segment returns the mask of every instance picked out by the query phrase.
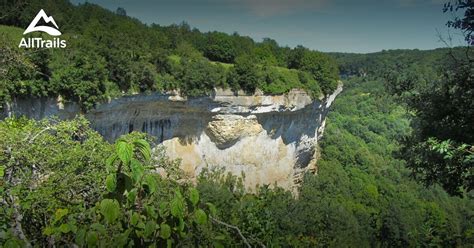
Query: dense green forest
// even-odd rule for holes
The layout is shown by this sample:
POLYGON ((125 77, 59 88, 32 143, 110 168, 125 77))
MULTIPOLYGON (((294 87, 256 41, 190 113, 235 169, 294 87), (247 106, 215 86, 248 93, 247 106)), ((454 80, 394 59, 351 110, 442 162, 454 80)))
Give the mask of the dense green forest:
POLYGON ((391 70, 395 70, 401 72, 411 67, 429 67, 433 72, 447 64, 449 54, 453 53, 457 56, 463 55, 464 49, 460 47, 453 48, 440 48, 432 50, 405 50, 401 49, 397 50, 385 50, 380 52, 365 54, 337 53, 328 53, 337 61, 341 75, 345 77, 354 76, 373 77, 382 77, 391 70))
POLYGON ((128 94, 176 90, 189 97, 210 94, 215 86, 251 93, 259 89, 268 94, 281 94, 293 88, 304 88, 316 98, 334 91, 341 74, 345 89, 336 99, 328 118, 326 130, 321 144, 317 175, 307 174, 296 193, 266 185, 251 193, 244 189, 242 179, 216 171, 203 171, 195 184, 189 181, 179 167, 179 160, 171 160, 154 137, 135 132, 123 136, 113 144, 106 142, 82 115, 70 120, 49 119, 39 120, 15 117, 0 120, 0 247, 52 246, 113 247, 255 247, 474 247, 474 100, 474 73, 472 43, 474 3, 467 0, 445 5, 445 12, 467 10, 447 25, 465 32, 468 46, 427 51, 411 50, 393 50, 370 54, 321 53, 299 46, 295 48, 281 47, 272 38, 257 42, 246 36, 216 32, 203 33, 185 23, 170 26, 146 25, 126 15, 126 10, 120 8, 114 13, 94 4, 73 5, 66 1, 19 1, 5 0, 0 5, 0 105, 18 97, 59 96, 79 103, 85 112, 103 100, 128 94), (24 29, 41 7, 53 15, 68 43, 68 49, 16 49, 24 29))
POLYGON ((300 47, 295 48, 281 47, 273 39, 265 39, 261 42, 256 42, 251 38, 234 33, 230 35, 222 32, 201 32, 185 23, 170 26, 146 25, 135 19, 127 16, 123 8, 114 13, 96 5, 87 3, 76 6, 65 0, 57 1, 4 1, 0 13, 0 24, 8 26, 0 26, 0 60, 8 60, 8 64, 2 64, 0 84, 0 102, 8 101, 13 97, 42 96, 52 96, 61 95, 67 100, 79 102, 84 110, 90 109, 100 101, 112 97, 140 92, 149 92, 179 90, 183 95, 194 96, 210 94, 214 87, 230 88, 235 91, 242 90, 252 94, 257 88, 268 94, 282 94, 293 88, 306 89, 315 99, 336 89, 339 75, 336 64, 331 57, 319 52, 300 47), (16 49, 24 28, 28 25, 34 15, 43 7, 61 26, 62 38, 68 42, 67 49, 53 49, 32 51, 23 49, 16 49))
MULTIPOLYGON (((408 160, 408 166, 412 169, 414 177, 422 181, 427 185, 440 184, 451 194, 462 195, 466 191, 474 190, 474 80, 474 53, 472 44, 464 47, 446 48, 429 51, 411 50, 394 50, 368 54, 346 54, 338 53, 332 54, 338 62, 342 77, 360 76, 367 80, 376 79, 383 83, 387 92, 410 113, 409 119, 413 131, 405 136, 399 139, 403 147, 398 156, 408 160)), ((468 1, 460 5, 466 8, 466 18, 456 20, 468 22, 472 19, 474 3, 468 1)), ((473 27, 466 24, 458 24, 467 34, 472 33, 473 27)))

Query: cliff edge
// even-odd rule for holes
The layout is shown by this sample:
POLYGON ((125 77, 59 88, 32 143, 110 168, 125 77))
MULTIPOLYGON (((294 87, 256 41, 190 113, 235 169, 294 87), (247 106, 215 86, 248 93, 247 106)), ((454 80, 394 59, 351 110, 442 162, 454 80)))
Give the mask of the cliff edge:
MULTIPOLYGON (((158 141, 164 145, 170 157, 182 159, 181 167, 190 178, 196 177, 204 168, 224 170, 238 176, 244 175, 244 186, 251 189, 258 185, 276 185, 289 189, 293 188, 305 171, 315 169, 316 165, 317 144, 323 133, 328 110, 335 98, 342 90, 342 84, 330 95, 314 100, 302 90, 292 90, 288 94, 272 96, 258 94, 250 95, 237 95, 227 90, 218 90, 210 97, 183 98, 176 94, 159 94, 126 96, 100 105, 86 114, 93 128, 103 135, 107 140, 112 141, 124 134, 134 131, 145 132, 156 137, 158 141)), ((73 103, 62 104, 60 99, 43 98, 16 100, 6 106, 4 116, 25 115, 31 118, 39 119, 55 115, 63 119, 74 118, 79 112, 79 108, 73 103)))

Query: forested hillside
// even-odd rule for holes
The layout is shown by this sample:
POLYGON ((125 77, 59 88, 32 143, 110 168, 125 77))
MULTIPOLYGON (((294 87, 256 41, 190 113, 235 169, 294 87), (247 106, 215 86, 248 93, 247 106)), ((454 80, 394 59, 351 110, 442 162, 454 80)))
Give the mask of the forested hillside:
POLYGON ((256 42, 250 38, 236 33, 231 35, 220 32, 201 32, 185 23, 170 26, 146 25, 135 19, 127 16, 125 10, 121 9, 114 13, 96 5, 87 3, 76 6, 65 0, 59 1, 7 1, 3 3, 0 13, 3 17, 0 21, 1 27, 0 60, 9 62, 1 64, 0 99, 2 103, 16 97, 39 96, 55 96, 60 95, 67 100, 79 102, 84 110, 90 109, 100 101, 125 94, 174 90, 178 89, 183 95, 194 96, 210 94, 214 87, 230 88, 236 91, 240 89, 252 94, 257 88, 268 94, 282 94, 293 88, 304 88, 315 98, 333 91, 337 86, 338 74, 337 67, 333 59, 322 53, 301 47, 294 48, 280 47, 273 39, 266 39, 261 42, 256 42), (16 49, 22 33, 38 10, 43 8, 56 19, 63 34, 61 38, 68 41, 67 49, 30 50, 16 49))
POLYGON ((330 56, 334 57, 338 64, 341 75, 346 77, 351 76, 381 77, 386 73, 390 71, 395 71, 402 72, 411 67, 429 67, 433 72, 447 64, 451 58, 450 55, 457 56, 461 55, 466 51, 461 47, 456 47, 454 48, 442 48, 431 50, 386 50, 376 53, 362 54, 340 53, 329 53, 330 56))
POLYGON ((451 48, 436 49, 431 51, 409 50, 392 50, 369 54, 351 54, 335 53, 331 54, 339 64, 342 77, 360 76, 366 79, 376 79, 383 83, 387 92, 410 113, 409 118, 413 131, 399 139, 402 144, 402 151, 399 156, 407 160, 415 178, 427 185, 439 184, 451 194, 463 196, 464 192, 474 190, 474 84, 474 55, 472 35, 474 27, 472 24, 474 5, 473 1, 458 1, 445 4, 444 11, 454 14, 458 12, 465 13, 461 17, 457 17, 446 25, 459 30, 466 40, 468 45, 451 48))

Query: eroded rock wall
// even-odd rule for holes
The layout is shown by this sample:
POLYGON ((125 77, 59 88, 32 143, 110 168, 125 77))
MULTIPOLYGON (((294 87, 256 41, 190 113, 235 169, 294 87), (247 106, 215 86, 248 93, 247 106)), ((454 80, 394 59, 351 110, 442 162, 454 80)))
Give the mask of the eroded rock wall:
MULTIPOLYGON (((134 131, 141 131, 154 135, 165 147, 170 157, 182 159, 182 168, 189 176, 194 177, 205 168, 221 168, 238 176, 245 175, 244 183, 246 187, 253 188, 257 185, 275 184, 288 189, 292 188, 302 172, 315 167, 314 155, 317 151, 317 143, 324 130, 325 117, 332 102, 338 93, 343 89, 341 85, 332 95, 313 101, 304 91, 294 90, 285 95, 272 96, 256 95, 235 95, 231 91, 217 90, 213 96, 184 99, 175 94, 158 94, 127 96, 98 106, 86 115, 93 127, 109 141, 113 141, 121 135, 134 131)), ((55 115, 61 118, 72 118, 80 110, 73 104, 58 104, 57 99, 25 99, 16 101, 7 106, 4 116, 23 114, 37 119, 55 115)))

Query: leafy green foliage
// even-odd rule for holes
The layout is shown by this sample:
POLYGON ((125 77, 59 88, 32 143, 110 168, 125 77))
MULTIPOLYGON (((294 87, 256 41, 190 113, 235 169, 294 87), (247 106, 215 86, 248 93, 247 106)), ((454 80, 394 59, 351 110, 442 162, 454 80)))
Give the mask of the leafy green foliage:
POLYGON ((234 61, 235 55, 235 50, 234 50, 231 37, 224 33, 216 32, 212 32, 207 35, 207 42, 204 53, 206 57, 212 60, 226 63, 230 63, 234 61))
MULTIPOLYGON (((429 82, 428 86, 418 94, 412 96, 405 100, 408 109, 413 112, 413 124, 414 132, 405 139, 404 155, 409 159, 409 165, 414 171, 416 176, 422 180, 428 185, 439 182, 446 190, 452 194, 462 195, 464 191, 472 191, 474 187, 474 176, 473 172, 474 162, 471 155, 474 142, 474 104, 472 100, 474 97, 473 62, 455 62, 455 67, 447 68, 447 73, 439 80, 429 82), (447 151, 457 154, 453 157, 447 151), (446 149, 437 149, 447 145, 446 149)), ((424 82, 416 81, 416 84, 424 82)))
POLYGON ((59 122, 55 120, 38 122, 21 118, 23 119, 6 119, 0 123, 0 164, 5 167, 1 185, 2 207, 1 215, 2 225, 2 232, 6 233, 6 240, 15 237, 22 237, 17 225, 21 223, 23 233, 28 236, 28 240, 35 240, 40 243, 47 243, 47 238, 42 233, 65 232, 70 229, 74 230, 74 221, 69 219, 69 215, 73 212, 79 212, 100 199, 105 176, 103 168, 103 161, 111 151, 110 147, 99 134, 89 128, 87 120, 80 118, 73 121, 67 121, 59 122), (50 219, 57 224, 54 229, 44 229, 48 224, 50 219))
POLYGON ((312 52, 307 51, 298 63, 299 65, 298 69, 309 72, 320 85, 322 90, 325 94, 329 94, 333 92, 337 88, 339 76, 339 72, 337 66, 332 60, 332 58, 319 52, 311 51, 312 52))
POLYGON ((219 32, 201 32, 185 23, 179 25, 161 26, 155 24, 148 26, 128 16, 123 8, 119 8, 115 13, 90 3, 74 5, 65 0, 44 2, 35 0, 27 3, 23 1, 8 3, 2 9, 3 16, 2 23, 22 28, 26 26, 39 8, 43 8, 60 23, 64 39, 68 41, 67 49, 51 50, 32 49, 28 50, 16 48, 22 31, 9 26, 0 26, 1 39, 0 52, 0 61, 9 61, 0 65, 0 105, 10 102, 13 98, 35 96, 61 97, 67 101, 78 102, 83 111, 88 111, 97 104, 111 98, 129 94, 176 90, 188 96, 210 95, 215 87, 239 89, 252 93, 258 88, 269 94, 283 94, 296 87, 308 90, 312 96, 319 97, 320 90, 325 94, 331 93, 337 85, 338 75, 336 64, 327 55, 300 47, 293 49, 279 46, 275 40, 266 38, 261 42, 255 42, 249 37, 219 32), (272 76, 273 70, 284 72, 287 66, 292 69, 308 72, 312 77, 304 82, 287 75, 298 73, 292 70, 272 76), (296 64, 293 54, 303 50, 303 55, 296 64), (11 13, 22 13, 17 15, 11 13))
POLYGON ((51 69, 53 73, 49 83, 56 86, 60 95, 64 96, 66 100, 74 101, 79 103, 83 110, 88 110, 95 106, 95 104, 101 100, 106 91, 105 83, 107 72, 105 66, 105 60, 96 54, 85 51, 77 50, 73 52, 62 52, 55 55, 60 57, 56 57, 51 64, 51 69))
MULTIPOLYGON (((157 167, 152 163, 152 153, 150 145, 146 140, 133 138, 133 135, 116 140, 115 151, 107 160, 108 174, 106 181, 106 186, 109 193, 104 193, 104 198, 95 204, 95 206, 74 214, 74 220, 85 225, 80 225, 76 228, 86 234, 85 240, 75 241, 79 245, 87 244, 91 246, 110 245, 126 246, 131 245, 139 246, 155 244, 177 244, 181 242, 193 242, 200 240, 204 243, 213 238, 209 236, 203 237, 198 234, 200 230, 209 228, 206 212, 200 206, 199 195, 196 189, 185 185, 181 186, 160 176, 152 170, 157 167), (180 192, 187 189, 190 193, 190 199, 180 192), (173 190, 175 194, 170 194, 173 190)), ((72 232, 57 232, 53 234, 66 244, 79 234, 72 232)), ((47 228, 54 229, 58 225, 55 221, 47 228)))
POLYGON ((454 12, 461 10, 465 11, 463 19, 456 18, 446 25, 463 30, 468 46, 449 50, 443 59, 444 63, 429 70, 424 62, 412 62, 395 73, 387 73, 386 84, 391 93, 397 96, 400 100, 412 114, 411 121, 413 132, 406 135, 403 140, 404 147, 400 155, 405 157, 416 178, 429 185, 438 183, 451 194, 461 196, 474 189, 474 162, 472 158, 472 148, 474 141, 474 89, 473 75, 474 71, 474 62, 472 58, 474 54, 470 48, 471 34, 474 28, 467 23, 467 18, 472 15, 472 4, 468 1, 457 1, 445 4, 445 11, 454 12))
POLYGON ((90 246, 116 246, 171 245, 210 244, 214 242, 207 211, 209 207, 200 199, 198 191, 190 185, 176 182, 172 178, 181 179, 180 174, 176 173, 173 162, 152 151, 149 143, 143 134, 133 133, 118 140, 115 145, 108 144, 95 132, 90 129, 87 122, 83 117, 75 120, 61 122, 44 120, 40 122, 24 119, 6 119, 0 123, 0 132, 4 138, 0 143, 0 152, 1 175, 0 192, 2 200, 0 244, 11 245, 44 244, 90 246), (165 178, 155 172, 161 166, 168 169, 169 177, 165 178))
MULTIPOLYGON (((473 93, 473 53, 469 43, 467 47, 446 48, 429 51, 411 50, 393 50, 370 54, 331 54, 338 61, 343 78, 353 75, 363 76, 368 79, 374 79, 383 81, 388 92, 396 97, 399 102, 405 106, 410 115, 412 132, 400 138, 403 148, 398 155, 408 162, 407 166, 412 170, 413 176, 426 185, 439 184, 451 194, 463 196, 466 191, 471 191, 474 187, 474 178, 472 173, 473 163, 470 157, 470 148, 474 144, 473 93), (457 152, 459 157, 453 158, 446 157, 445 153, 433 148, 433 140, 440 144, 450 143, 451 149, 462 148, 464 152, 457 152)), ((469 25, 459 26, 469 14, 472 8, 466 1, 456 1, 446 4, 445 12, 461 13, 461 10, 465 11, 464 18, 456 18, 452 21, 448 22, 448 26, 462 29, 465 35, 469 35, 469 25)))
POLYGON ((339 71, 332 57, 330 57, 320 52, 310 50, 301 46, 297 46, 296 48, 290 51, 289 55, 288 64, 288 68, 297 69, 304 71, 309 72, 316 81, 320 86, 323 93, 328 94, 332 92, 337 88, 339 77, 339 71))
POLYGON ((293 89, 303 89, 310 94, 315 99, 319 98, 323 94, 318 83, 309 73, 292 69, 288 69, 280 67, 269 66, 265 66, 262 70, 263 78, 263 82, 260 87, 264 93, 271 94, 280 94, 285 93, 293 89))
POLYGON ((260 81, 261 83, 259 69, 256 67, 252 57, 248 55, 243 55, 245 56, 237 57, 235 65, 231 70, 229 78, 230 82, 229 83, 233 89, 241 89, 247 92, 253 93, 259 86, 260 81))
POLYGON ((474 33, 473 35, 474 28, 474 24, 472 21, 474 9, 474 2, 467 0, 460 0, 456 1, 448 1, 444 6, 443 12, 457 13, 464 10, 463 17, 456 17, 452 20, 450 20, 447 24, 448 27, 451 27, 456 29, 460 29, 463 33, 465 40, 468 45, 474 45, 474 33))
POLYGON ((28 95, 37 97, 48 96, 57 89, 48 85, 48 80, 51 75, 50 71, 47 65, 51 57, 49 52, 44 50, 34 49, 30 52, 26 53, 17 48, 15 41, 21 39, 22 29, 10 27, 0 26, 0 104, 0 108, 3 108, 3 103, 11 101, 15 97, 28 95))
POLYGON ((209 95, 213 90, 216 85, 224 86, 225 76, 225 71, 223 67, 219 64, 215 65, 203 58, 193 59, 182 58, 179 68, 175 73, 175 77, 181 82, 178 87, 184 95, 192 96, 209 95))
POLYGON ((109 199, 105 199, 100 202, 100 211, 101 213, 109 224, 113 224, 114 221, 118 218, 120 213, 119 210, 119 205, 117 201, 115 200, 109 199))

